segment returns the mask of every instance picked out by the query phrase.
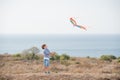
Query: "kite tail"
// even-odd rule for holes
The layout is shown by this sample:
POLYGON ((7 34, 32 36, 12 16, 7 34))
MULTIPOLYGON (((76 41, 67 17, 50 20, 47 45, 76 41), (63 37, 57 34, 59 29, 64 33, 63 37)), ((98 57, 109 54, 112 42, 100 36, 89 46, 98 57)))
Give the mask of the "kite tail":
POLYGON ((87 31, 87 30, 84 26, 78 25, 74 25, 76 26, 87 31))

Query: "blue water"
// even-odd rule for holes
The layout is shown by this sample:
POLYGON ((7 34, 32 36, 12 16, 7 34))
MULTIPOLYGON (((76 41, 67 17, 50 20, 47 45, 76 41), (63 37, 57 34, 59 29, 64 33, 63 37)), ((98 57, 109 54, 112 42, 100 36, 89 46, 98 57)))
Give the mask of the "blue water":
POLYGON ((54 51, 58 53, 58 54, 62 54, 65 53, 69 55, 74 56, 84 57, 89 56, 94 57, 98 57, 105 54, 111 55, 120 56, 120 35, 0 35, 0 54, 7 53, 8 53, 12 54, 21 52, 25 49, 28 49, 34 46, 38 47, 42 53, 41 45, 44 43, 46 43, 51 51, 54 51))

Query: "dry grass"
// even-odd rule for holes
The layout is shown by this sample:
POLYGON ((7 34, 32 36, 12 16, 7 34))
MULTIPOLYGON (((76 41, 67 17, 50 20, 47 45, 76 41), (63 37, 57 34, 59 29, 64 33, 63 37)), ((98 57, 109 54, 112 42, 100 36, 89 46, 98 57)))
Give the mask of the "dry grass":
POLYGON ((30 61, 26 61, 19 59, 14 59, 13 57, 9 56, 1 56, 0 59, 0 80, 120 80, 120 63, 119 63, 116 61, 108 62, 93 58, 73 58, 69 60, 64 62, 58 61, 52 61, 51 64, 50 69, 51 67, 51 74, 49 75, 44 74, 43 67, 43 62, 38 60, 30 61))

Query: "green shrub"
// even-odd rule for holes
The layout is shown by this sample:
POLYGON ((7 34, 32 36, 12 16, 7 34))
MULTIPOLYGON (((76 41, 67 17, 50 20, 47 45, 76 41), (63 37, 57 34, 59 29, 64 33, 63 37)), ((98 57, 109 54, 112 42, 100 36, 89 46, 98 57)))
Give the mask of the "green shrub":
POLYGON ((22 58, 26 60, 39 60, 40 58, 41 57, 37 55, 32 53, 25 53, 27 54, 23 54, 22 58))
POLYGON ((109 59, 116 59, 116 56, 112 55, 107 55, 111 58, 109 59))
POLYGON ((75 62, 75 64, 80 64, 80 62, 75 62))
POLYGON ((90 58, 90 56, 85 57, 88 58, 90 58))
POLYGON ((120 59, 120 57, 116 58, 119 59, 120 59))
POLYGON ((113 61, 111 60, 115 59, 117 58, 113 55, 103 55, 99 58, 102 60, 109 61, 113 61))
POLYGON ((102 55, 100 59, 103 60, 107 61, 111 61, 110 57, 106 56, 107 55, 102 55))
POLYGON ((77 59, 75 57, 71 57, 70 59, 71 61, 75 61, 77 59))
POLYGON ((31 48, 23 50, 22 53, 22 57, 23 59, 32 60, 36 60, 41 59, 39 58, 41 57, 36 54, 40 52, 40 50, 36 47, 31 47, 31 48))
POLYGON ((116 59, 118 60, 116 61, 120 63, 120 59, 116 59))
POLYGON ((67 61, 69 60, 62 60, 59 62, 63 65, 68 66, 71 64, 67 61))
POLYGON ((117 59, 117 63, 118 61, 120 64, 120 57, 118 57, 117 59))
POLYGON ((34 54, 30 53, 26 53, 23 57, 24 59, 31 60, 32 59, 32 55, 34 54))
POLYGON ((15 54, 14 53, 13 57, 21 57, 21 54, 19 53, 15 54))
POLYGON ((71 64, 67 61, 70 59, 70 56, 66 54, 62 54, 60 57, 60 62, 62 65, 69 66, 71 64))
POLYGON ((56 54, 49 59, 51 60, 60 60, 60 55, 56 54))
POLYGON ((60 60, 69 60, 70 58, 70 56, 66 54, 62 54, 60 57, 60 60))
POLYGON ((65 54, 60 55, 56 54, 49 59, 51 60, 69 60, 70 58, 70 56, 65 54))
POLYGON ((40 56, 39 55, 35 55, 34 58, 35 60, 39 60, 40 58, 40 56))

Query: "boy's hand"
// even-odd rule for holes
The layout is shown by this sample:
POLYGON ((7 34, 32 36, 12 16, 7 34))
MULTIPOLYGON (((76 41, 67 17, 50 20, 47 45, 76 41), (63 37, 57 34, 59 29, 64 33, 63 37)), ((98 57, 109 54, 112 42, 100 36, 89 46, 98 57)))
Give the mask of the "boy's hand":
POLYGON ((56 53, 57 52, 52 52, 51 51, 50 56, 54 56, 56 53))

